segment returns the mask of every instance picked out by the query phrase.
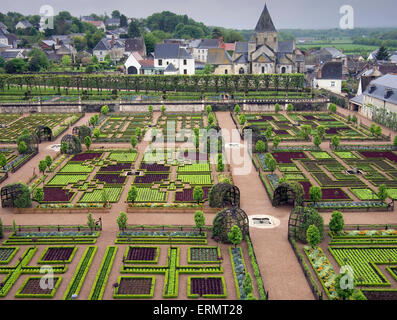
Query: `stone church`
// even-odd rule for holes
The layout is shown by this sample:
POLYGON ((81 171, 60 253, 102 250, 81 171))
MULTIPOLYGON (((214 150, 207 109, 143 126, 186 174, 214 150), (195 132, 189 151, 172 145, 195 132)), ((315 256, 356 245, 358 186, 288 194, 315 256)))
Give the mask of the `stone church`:
POLYGON ((237 42, 232 58, 231 56, 232 64, 231 73, 236 74, 260 74, 283 73, 301 73, 305 72, 304 56, 301 51, 297 49, 293 40, 283 41, 279 41, 278 34, 266 5, 260 17, 253 34, 249 42, 237 42))

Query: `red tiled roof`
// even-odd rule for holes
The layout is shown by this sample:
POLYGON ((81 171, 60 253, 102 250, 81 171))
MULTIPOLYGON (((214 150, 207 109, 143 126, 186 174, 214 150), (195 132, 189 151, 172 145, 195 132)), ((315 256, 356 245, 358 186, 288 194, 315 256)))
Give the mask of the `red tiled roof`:
POLYGON ((97 27, 99 27, 103 25, 103 21, 86 21, 86 22, 91 24, 97 27))
POLYGON ((141 66, 146 67, 154 67, 154 60, 150 60, 146 59, 147 60, 140 60, 138 61, 141 66))

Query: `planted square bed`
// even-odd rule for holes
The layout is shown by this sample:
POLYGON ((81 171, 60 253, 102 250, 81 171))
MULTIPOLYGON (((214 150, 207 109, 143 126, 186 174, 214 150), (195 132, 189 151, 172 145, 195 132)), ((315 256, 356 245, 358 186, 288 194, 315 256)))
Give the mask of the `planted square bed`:
MULTIPOLYGON (((57 277, 53 278, 53 287, 48 286, 48 288, 42 288, 41 281, 42 277, 36 277, 30 277, 26 279, 24 283, 18 291, 15 296, 17 298, 51 298, 55 295, 56 291, 60 284, 62 279, 61 277, 57 277)), ((48 284, 48 280, 44 283, 48 284)))
POLYGON ((360 200, 379 200, 379 198, 375 192, 371 189, 365 188, 351 188, 352 193, 360 200))
POLYGON ((196 264, 199 263, 221 263, 221 257, 220 248, 218 247, 192 247, 188 249, 188 263, 196 264))
POLYGON ((223 277, 210 277, 206 278, 200 277, 188 277, 188 298, 196 298, 200 297, 207 298, 226 298, 226 289, 223 277))
POLYGON ((154 293, 155 283, 155 277, 139 276, 141 277, 120 277, 118 281, 119 285, 113 297, 116 298, 126 299, 131 298, 131 299, 142 298, 152 298, 154 293))
POLYGON ((76 162, 81 162, 89 160, 99 159, 102 155, 102 153, 82 153, 77 155, 76 155, 69 161, 76 162))
POLYGON ((57 264, 70 263, 72 260, 77 250, 77 247, 47 247, 40 258, 38 262, 40 264, 47 264, 45 263, 57 264))
POLYGON ((0 247, 0 264, 8 264, 12 259, 15 256, 16 252, 20 249, 17 247, 0 247))
POLYGON ((143 247, 131 246, 127 248, 125 258, 126 263, 152 263, 154 264, 158 262, 159 254, 159 247, 143 247))

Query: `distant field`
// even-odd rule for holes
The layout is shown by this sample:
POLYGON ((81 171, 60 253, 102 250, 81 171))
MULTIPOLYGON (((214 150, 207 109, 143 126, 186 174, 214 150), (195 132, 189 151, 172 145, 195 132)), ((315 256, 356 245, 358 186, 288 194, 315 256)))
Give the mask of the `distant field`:
MULTIPOLYGON (((338 49, 339 50, 343 51, 344 54, 368 54, 379 48, 377 46, 373 46, 354 44, 350 42, 350 43, 344 40, 338 40, 340 41, 320 42, 314 41, 309 44, 296 44, 299 49, 307 50, 314 47, 322 47, 320 48, 329 47, 334 47, 338 49)), ((388 49, 392 49, 394 48, 390 48, 388 49)))

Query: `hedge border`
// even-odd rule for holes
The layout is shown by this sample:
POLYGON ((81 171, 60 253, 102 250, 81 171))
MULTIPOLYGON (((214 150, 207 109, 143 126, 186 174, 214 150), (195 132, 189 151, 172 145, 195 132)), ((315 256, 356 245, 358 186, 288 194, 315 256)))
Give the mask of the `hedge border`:
POLYGON ((156 277, 152 276, 119 276, 117 281, 120 285, 122 279, 151 279, 151 284, 150 293, 148 294, 119 294, 117 293, 119 288, 117 288, 113 294, 113 298, 116 299, 144 299, 153 298, 154 294, 156 279, 156 277))
POLYGON ((73 259, 78 249, 78 247, 76 246, 56 246, 54 247, 49 247, 45 248, 40 257, 37 263, 38 264, 70 264, 73 259), (43 259, 48 251, 51 249, 65 249, 68 248, 73 248, 73 250, 68 260, 62 261, 64 260, 43 260, 43 259))
POLYGON ((58 288, 62 281, 62 277, 56 277, 57 280, 50 294, 23 294, 21 293, 25 287, 29 280, 36 279, 41 279, 44 277, 30 276, 25 280, 23 284, 18 290, 15 295, 16 298, 53 298, 58 288))
POLYGON ((187 297, 193 299, 197 299, 201 297, 204 298, 212 299, 227 298, 227 291, 224 277, 222 276, 210 276, 208 277, 188 277, 187 284, 187 297), (191 291, 191 280, 193 279, 221 279, 222 282, 223 294, 218 295, 214 294, 205 294, 201 296, 197 294, 192 294, 191 291))
POLYGON ((4 264, 5 265, 10 263, 13 258, 19 250, 20 248, 16 246, 14 247, 0 247, 0 249, 14 249, 10 256, 6 259, 8 260, 0 260, 0 264, 4 264))

